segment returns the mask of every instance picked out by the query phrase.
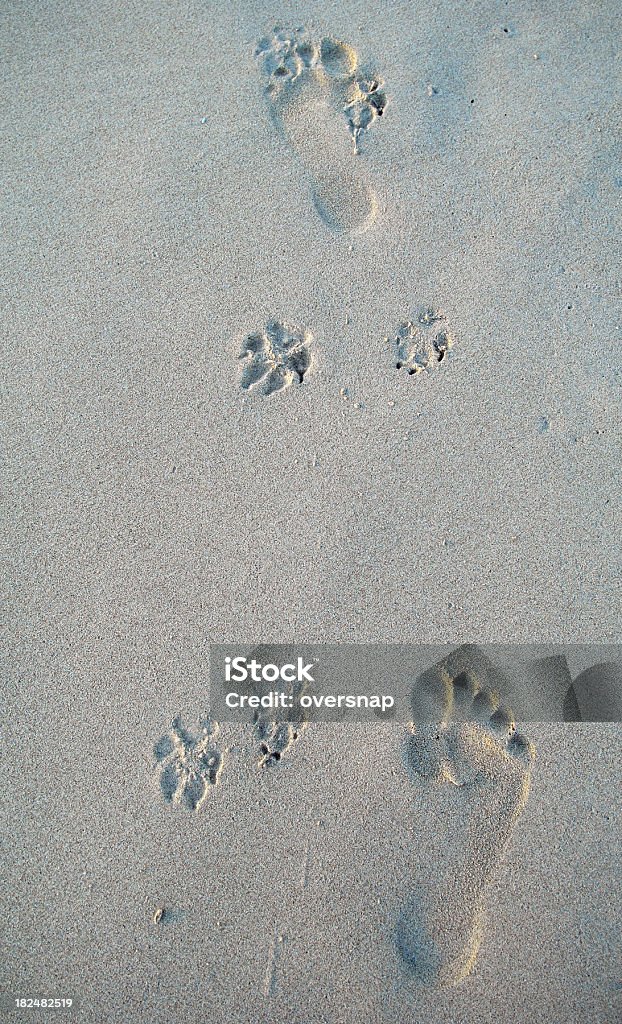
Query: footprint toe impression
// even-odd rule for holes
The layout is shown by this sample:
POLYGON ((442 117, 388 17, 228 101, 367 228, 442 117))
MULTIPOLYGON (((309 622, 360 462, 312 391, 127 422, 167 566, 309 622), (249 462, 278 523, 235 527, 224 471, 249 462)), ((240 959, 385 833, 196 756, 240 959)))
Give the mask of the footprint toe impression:
POLYGON ((322 174, 318 175, 316 185, 312 192, 312 201, 314 206, 324 223, 336 234, 360 234, 367 230, 374 221, 377 209, 375 194, 368 184, 349 175, 322 174))

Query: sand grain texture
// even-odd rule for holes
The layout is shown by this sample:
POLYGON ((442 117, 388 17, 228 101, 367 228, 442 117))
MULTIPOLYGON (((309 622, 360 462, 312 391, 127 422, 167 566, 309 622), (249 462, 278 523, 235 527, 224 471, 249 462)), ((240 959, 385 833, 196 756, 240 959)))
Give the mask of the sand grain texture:
POLYGON ((1 983, 25 993, 74 993, 83 1001, 76 1020, 158 1024, 206 1017, 215 1022, 492 1022, 517 1011, 523 1023, 602 1024, 619 1016, 620 844, 619 739, 616 724, 529 726, 535 751, 526 806, 524 767, 461 729, 467 785, 424 779, 405 758, 404 727, 316 727, 297 738, 222 728, 205 738, 209 642, 618 641, 620 616, 619 457, 619 243, 614 216, 620 193, 616 4, 410 5, 244 3, 54 3, 2 7, 3 102, 4 573, 5 603, 3 812, 11 863, 1 899, 6 938, 1 983), (324 62, 268 97, 255 49, 279 25, 308 33, 324 62), (387 109, 355 139, 362 113, 343 116, 357 74, 381 80, 387 109), (260 346, 267 368, 248 368, 270 324, 284 325, 276 353, 260 346), (436 348, 427 310, 453 342, 436 348), (310 358, 282 346, 290 327, 310 358), (406 922, 405 958, 395 946, 398 921, 406 922))

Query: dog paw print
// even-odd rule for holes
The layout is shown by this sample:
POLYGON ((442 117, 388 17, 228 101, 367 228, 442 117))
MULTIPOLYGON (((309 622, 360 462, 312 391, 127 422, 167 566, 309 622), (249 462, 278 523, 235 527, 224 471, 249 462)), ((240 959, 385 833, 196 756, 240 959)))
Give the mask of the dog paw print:
POLYGON ((442 363, 453 344, 453 338, 445 325, 445 316, 440 312, 429 308, 421 311, 413 321, 407 321, 400 326, 394 339, 396 354, 396 369, 406 369, 410 376, 430 370, 442 363))
POLYGON ((296 381, 301 383, 312 362, 310 350, 312 335, 306 329, 271 320, 263 331, 250 334, 245 338, 239 358, 244 361, 241 380, 241 386, 244 391, 255 387, 265 395, 281 390, 296 381))
POLYGON ((317 61, 319 56, 319 49, 311 40, 305 29, 301 27, 291 30, 285 30, 277 25, 271 34, 260 39, 255 48, 254 54, 258 61, 266 84, 267 91, 271 92, 281 84, 296 80, 306 68, 312 67, 317 61))
POLYGON ((259 741, 260 758, 259 767, 266 767, 278 763, 286 752, 299 738, 304 728, 304 722, 292 722, 288 721, 274 722, 256 713, 254 720, 254 729, 259 741))
POLYGON ((201 722, 199 734, 193 734, 182 726, 180 717, 172 720, 170 731, 156 743, 154 751, 160 774, 160 787, 165 801, 186 807, 191 810, 198 810, 211 788, 218 783, 223 764, 223 755, 215 744, 221 727, 210 717, 201 722))
POLYGON ((368 79, 355 79, 350 99, 345 108, 344 112, 353 141, 355 154, 359 152, 359 142, 361 134, 368 129, 377 118, 383 116, 387 103, 387 99, 383 88, 384 82, 376 77, 368 79))

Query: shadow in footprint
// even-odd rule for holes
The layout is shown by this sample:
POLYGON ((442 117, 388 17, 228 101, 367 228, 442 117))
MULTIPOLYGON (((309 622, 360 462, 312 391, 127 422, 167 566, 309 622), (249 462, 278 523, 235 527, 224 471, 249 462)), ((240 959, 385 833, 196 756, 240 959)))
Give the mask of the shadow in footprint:
POLYGON ((398 921, 395 932, 395 943, 404 963, 422 985, 434 987, 454 984, 468 976, 474 967, 482 937, 483 925, 483 915, 480 903, 473 905, 468 891, 451 894, 446 893, 439 901, 429 888, 418 887, 408 900, 398 921))
POLYGON ((564 721, 618 722, 622 720, 622 670, 619 663, 609 662, 595 665, 580 673, 568 689, 564 702, 564 721))

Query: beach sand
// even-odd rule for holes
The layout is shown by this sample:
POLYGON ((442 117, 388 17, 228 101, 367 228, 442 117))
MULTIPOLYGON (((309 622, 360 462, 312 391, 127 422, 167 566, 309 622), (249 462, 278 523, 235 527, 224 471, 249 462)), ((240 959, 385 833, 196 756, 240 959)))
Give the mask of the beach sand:
MULTIPOLYGON (((536 1022, 612 1024, 620 1015, 620 755, 617 723, 525 724, 529 756, 519 760, 475 729, 459 737, 469 785, 453 786, 417 761, 406 725, 311 724, 276 765, 260 767, 254 730, 220 723, 213 783, 186 807, 164 791, 155 746, 178 714, 189 727, 209 711, 209 647, 216 642, 618 642, 620 621, 619 438, 619 119, 617 4, 384 3, 102 3, 82 2, 5 5, 0 14, 4 70, 3 329, 5 348, 5 602, 3 815, 10 871, 2 894, 4 995, 74 997, 78 1021, 310 1024, 314 1022, 536 1022)), ((33 1020, 25 1009, 6 1019, 33 1020)))

